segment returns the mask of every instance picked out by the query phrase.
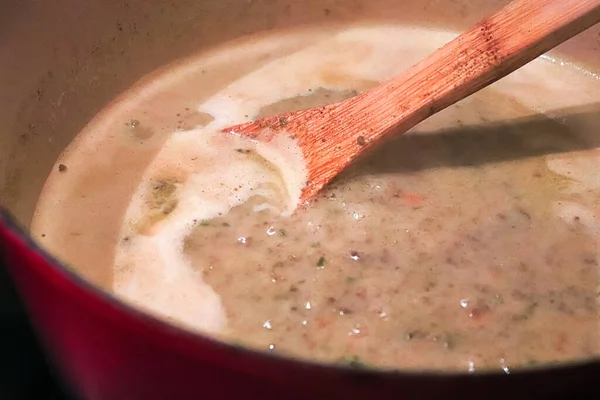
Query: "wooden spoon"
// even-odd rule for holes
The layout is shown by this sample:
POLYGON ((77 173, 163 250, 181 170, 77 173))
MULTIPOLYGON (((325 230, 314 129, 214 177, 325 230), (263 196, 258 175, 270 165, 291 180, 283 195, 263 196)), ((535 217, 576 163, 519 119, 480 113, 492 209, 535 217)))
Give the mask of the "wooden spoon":
POLYGON ((286 134, 296 139, 303 153, 307 167, 308 180, 301 194, 301 202, 305 203, 360 154, 390 133, 401 134, 432 115, 500 79, 549 50, 600 21, 600 0, 515 0, 495 14, 487 18, 397 77, 357 96, 338 103, 262 119, 228 128, 222 131, 248 137, 254 140, 270 140, 274 134, 286 134))

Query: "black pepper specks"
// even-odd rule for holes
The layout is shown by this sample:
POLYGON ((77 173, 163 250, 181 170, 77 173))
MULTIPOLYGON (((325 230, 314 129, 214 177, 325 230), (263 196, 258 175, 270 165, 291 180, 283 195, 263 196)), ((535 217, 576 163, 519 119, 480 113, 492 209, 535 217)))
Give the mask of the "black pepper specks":
POLYGON ((356 140, 356 143, 360 146, 365 146, 367 143, 366 139, 362 136, 358 136, 356 140))
POLYGON ((58 167, 58 171, 62 173, 66 172, 68 169, 66 165, 64 164, 59 164, 58 167))

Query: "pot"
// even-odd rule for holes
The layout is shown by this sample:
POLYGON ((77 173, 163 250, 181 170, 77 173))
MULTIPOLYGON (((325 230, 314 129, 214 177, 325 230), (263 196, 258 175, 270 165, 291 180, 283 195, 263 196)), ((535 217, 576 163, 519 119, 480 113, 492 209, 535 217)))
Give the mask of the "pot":
MULTIPOLYGON (((106 104, 146 74, 187 55, 248 35, 270 30, 299 28, 320 24, 346 24, 361 20, 401 22, 463 30, 508 1, 470 0, 434 0, 399 2, 392 0, 172 0, 165 2, 134 0, 56 0, 52 2, 29 2, 6 0, 0 5, 0 199, 3 210, 0 216, 0 260, 12 276, 45 351, 77 398, 102 400, 228 398, 418 398, 546 398, 600 392, 594 381, 600 374, 600 361, 589 360, 507 374, 498 372, 481 374, 363 370, 315 363, 268 354, 228 344, 171 325, 128 306, 90 283, 61 263, 28 236, 27 229, 43 184, 58 156, 71 140, 106 104)), ((597 26, 553 51, 557 56, 600 69, 600 30, 597 26)))

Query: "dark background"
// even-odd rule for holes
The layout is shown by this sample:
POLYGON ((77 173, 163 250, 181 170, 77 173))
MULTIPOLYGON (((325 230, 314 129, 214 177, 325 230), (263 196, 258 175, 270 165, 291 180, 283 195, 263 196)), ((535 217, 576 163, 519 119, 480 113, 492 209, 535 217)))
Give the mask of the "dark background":
POLYGON ((40 348, 15 289, 2 262, 2 256, 0 253, 0 400, 57 400, 70 399, 60 387, 49 364, 45 359, 40 348))

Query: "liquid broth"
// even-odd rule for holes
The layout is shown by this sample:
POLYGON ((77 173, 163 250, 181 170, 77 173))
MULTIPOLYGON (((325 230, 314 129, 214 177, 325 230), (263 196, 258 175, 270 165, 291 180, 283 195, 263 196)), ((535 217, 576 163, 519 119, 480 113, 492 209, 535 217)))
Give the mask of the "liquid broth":
POLYGON ((152 76, 115 100, 82 132, 59 159, 41 195, 31 229, 38 240, 86 278, 133 305, 182 326, 259 349, 324 361, 379 367, 460 370, 509 369, 599 355, 598 299, 600 238, 600 184, 598 140, 600 117, 582 107, 600 101, 600 81, 590 74, 543 58, 441 113, 352 166, 319 195, 308 208, 294 212, 306 173, 298 146, 283 136, 265 145, 219 133, 219 129, 256 118, 343 100, 390 78, 455 37, 456 33, 390 25, 376 25, 274 34, 228 45, 207 54, 200 54, 152 76))

